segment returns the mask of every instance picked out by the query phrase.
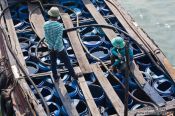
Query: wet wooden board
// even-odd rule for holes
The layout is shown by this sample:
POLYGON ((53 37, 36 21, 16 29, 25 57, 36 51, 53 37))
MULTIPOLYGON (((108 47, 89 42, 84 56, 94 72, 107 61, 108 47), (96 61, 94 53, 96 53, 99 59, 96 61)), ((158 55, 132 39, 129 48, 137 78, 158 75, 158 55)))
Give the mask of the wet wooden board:
MULTIPOLYGON (((108 24, 105 20, 103 16, 98 12, 90 0, 82 0, 82 1, 87 9, 88 9, 91 14, 94 18, 98 24, 104 25, 108 25, 108 24)), ((112 39, 118 35, 114 32, 114 31, 110 29, 102 28, 107 37, 111 40, 112 39)))
POLYGON ((110 2, 106 1, 105 2, 109 8, 114 14, 125 28, 130 35, 137 41, 141 44, 145 46, 144 48, 152 52, 152 53, 163 65, 167 71, 170 75, 173 81, 175 82, 175 71, 174 71, 172 66, 161 50, 160 50, 153 40, 151 39, 150 38, 138 25, 131 17, 132 16, 129 16, 125 10, 121 8, 120 4, 116 1, 112 0, 109 0, 114 4, 113 6, 110 2), (118 10, 114 7, 116 7, 120 10, 118 10))
MULTIPOLYGON (((92 72, 88 61, 86 57, 85 52, 84 52, 79 39, 76 31, 70 31, 72 32, 67 32, 68 36, 70 41, 76 57, 77 59, 82 72, 83 73, 88 73, 92 72)), ((69 15, 67 14, 62 14, 61 16, 65 27, 66 29, 74 27, 69 15)))
POLYGON ((70 97, 69 96, 65 86, 61 79, 58 79, 60 80, 55 82, 56 89, 63 104, 66 111, 69 116, 78 116, 79 115, 75 107, 71 102, 72 102, 70 97))
POLYGON ((107 96, 111 102, 114 108, 119 116, 124 116, 124 106, 122 102, 118 96, 115 92, 111 85, 105 76, 103 72, 98 64, 93 64, 92 66, 91 64, 92 70, 93 68, 94 73, 96 76, 98 81, 104 90, 107 96))
MULTIPOLYGON (((38 38, 44 38, 44 28, 43 30, 44 23, 45 21, 41 12, 40 7, 34 11, 31 16, 31 22, 33 23, 33 27, 34 26, 38 36, 40 37, 38 38)), ((28 8, 29 12, 33 12, 31 11, 40 5, 28 3, 28 8)))
MULTIPOLYGON (((92 116, 101 116, 99 111, 92 96, 87 84, 85 79, 84 76, 82 76, 78 78, 78 83, 81 89, 86 101, 89 108, 91 112, 92 116)), ((76 73, 81 73, 81 71, 79 67, 76 67, 75 69, 76 73)))

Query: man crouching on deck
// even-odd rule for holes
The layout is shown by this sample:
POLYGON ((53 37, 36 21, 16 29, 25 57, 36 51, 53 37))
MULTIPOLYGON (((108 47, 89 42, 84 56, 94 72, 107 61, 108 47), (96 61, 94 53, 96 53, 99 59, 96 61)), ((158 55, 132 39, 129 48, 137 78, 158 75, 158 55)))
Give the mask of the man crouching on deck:
POLYGON ((52 7, 48 12, 49 17, 49 21, 45 22, 44 27, 45 38, 45 42, 46 42, 50 51, 51 67, 52 72, 53 76, 56 81, 59 80, 59 77, 57 73, 56 66, 57 68, 57 64, 56 61, 58 57, 63 63, 64 63, 66 67, 69 71, 69 73, 73 78, 77 80, 77 77, 74 71, 73 66, 72 66, 69 58, 66 51, 64 46, 63 43, 63 37, 62 39, 63 34, 63 30, 64 30, 63 26, 58 20, 60 17, 60 13, 58 8, 56 7, 52 7))

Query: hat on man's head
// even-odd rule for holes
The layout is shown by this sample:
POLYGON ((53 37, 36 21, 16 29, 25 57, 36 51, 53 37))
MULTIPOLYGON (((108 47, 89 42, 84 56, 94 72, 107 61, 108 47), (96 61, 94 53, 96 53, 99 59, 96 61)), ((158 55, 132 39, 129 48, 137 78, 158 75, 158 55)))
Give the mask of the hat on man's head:
POLYGON ((49 11, 48 10, 48 15, 52 17, 56 17, 54 18, 60 17, 60 13, 58 8, 56 7, 51 7, 49 11))
POLYGON ((114 47, 119 48, 123 48, 125 45, 124 39, 120 37, 116 37, 112 39, 111 42, 114 47))

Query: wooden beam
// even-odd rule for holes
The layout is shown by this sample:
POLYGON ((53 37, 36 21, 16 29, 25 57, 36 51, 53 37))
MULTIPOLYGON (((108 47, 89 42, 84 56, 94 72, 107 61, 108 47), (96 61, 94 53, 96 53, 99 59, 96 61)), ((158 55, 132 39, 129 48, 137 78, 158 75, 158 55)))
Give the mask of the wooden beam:
MULTIPOLYGON (((40 7, 34 11, 31 16, 31 21, 36 31, 38 36, 40 37, 38 38, 44 38, 45 36, 44 35, 44 31, 43 27, 45 22, 44 18, 40 9, 40 7)), ((28 7, 29 13, 33 11, 33 9, 34 9, 40 5, 29 3, 28 2, 28 7)))
MULTIPOLYGON (((67 32, 68 36, 70 41, 76 57, 80 67, 82 71, 82 73, 88 73, 92 72, 88 61, 82 47, 76 31, 70 31, 72 32, 67 32)), ((62 14, 61 16, 65 27, 66 29, 74 27, 69 15, 67 14, 62 14)))
MULTIPOLYGON (((9 36, 10 36, 10 40, 12 44, 11 43, 11 47, 15 52, 17 56, 20 60, 22 65, 25 67, 26 67, 25 61, 23 55, 22 50, 21 50, 17 35, 16 34, 13 21, 12 22, 12 18, 9 10, 6 10, 6 12, 4 14, 5 21, 7 28, 9 36)), ((8 8, 8 4, 7 0, 1 0, 1 4, 3 9, 5 9, 7 6, 8 8)))
MULTIPOLYGON (((92 116, 101 116, 99 111, 92 96, 87 84, 85 79, 84 76, 82 76, 78 78, 78 83, 80 87, 85 98, 87 104, 91 112, 92 116)), ((75 70, 76 73, 81 73, 81 71, 79 67, 76 67, 75 70)))
POLYGON ((55 84, 56 89, 63 104, 66 111, 69 116, 78 116, 79 115, 76 109, 71 102, 72 102, 70 97, 69 96, 65 86, 64 85, 64 84, 60 78, 59 81, 56 81, 55 84))
MULTIPOLYGON (((82 0, 82 2, 83 2, 85 6, 91 14, 98 24, 105 25, 109 25, 105 20, 103 16, 98 12, 90 0, 82 0)), ((113 30, 105 28, 102 28, 102 29, 106 35, 110 40, 117 36, 117 35, 113 30)))
POLYGON ((103 72, 98 64, 95 64, 91 65, 91 66, 93 70, 95 75, 96 75, 98 81, 104 90, 107 96, 111 102, 114 108, 119 116, 124 116, 124 106, 122 102, 114 90, 109 82, 105 76, 103 72))
MULTIPOLYGON (((27 83, 24 79, 19 79, 21 80, 18 80, 19 85, 16 86, 14 90, 11 94, 12 101, 14 105, 13 107, 16 113, 18 112, 19 113, 15 115, 22 115, 29 111, 30 111, 29 108, 31 104, 35 110, 33 110, 34 112, 40 116, 45 116, 46 114, 42 106, 36 99, 36 98, 29 87, 27 83), (20 105, 24 103, 24 104, 27 104, 23 106, 20 105), (19 96, 20 96, 22 97, 19 98, 19 96), (30 103, 28 102, 29 100, 30 102, 30 103), (18 89, 21 88, 23 89, 18 89), (29 105, 28 107, 26 106, 29 105), (18 101, 17 99, 18 98, 18 101)), ((11 48, 13 49, 19 59, 20 59, 21 63, 27 72, 28 72, 27 68, 26 67, 24 58, 21 50, 17 36, 15 30, 14 25, 12 20, 11 15, 9 10, 7 10, 4 15, 4 21, 1 20, 1 23, 6 23, 6 27, 10 38, 10 40, 9 40, 12 44, 11 48)), ((7 50, 8 56, 11 59, 9 59, 11 67, 12 66, 17 66, 16 62, 12 56, 8 49, 7 50)), ((1 0, 0 2, 3 9, 4 9, 9 6, 8 5, 7 0, 1 0)), ((5 27, 5 24, 3 24, 4 25, 5 27)), ((35 115, 34 113, 33 115, 35 115)), ((7 46, 6 47, 7 49, 7 46)))

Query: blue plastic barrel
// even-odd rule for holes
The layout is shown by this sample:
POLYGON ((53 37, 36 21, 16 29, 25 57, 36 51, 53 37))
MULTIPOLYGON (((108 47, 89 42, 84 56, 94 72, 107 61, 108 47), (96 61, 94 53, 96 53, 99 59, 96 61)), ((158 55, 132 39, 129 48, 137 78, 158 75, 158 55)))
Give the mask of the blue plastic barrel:
POLYGON ((14 27, 16 30, 22 30, 23 28, 27 23, 26 22, 21 20, 17 18, 15 19, 13 19, 14 27))
POLYGON ((90 36, 84 36, 82 39, 84 45, 85 43, 85 46, 90 47, 97 47, 103 43, 104 38, 99 37, 101 36, 96 35, 92 35, 90 36))
MULTIPOLYGON (((50 87, 44 86, 40 88, 38 88, 38 89, 44 98, 45 101, 51 101, 52 98, 54 94, 53 88, 52 90, 50 87)), ((37 93, 35 89, 33 91, 36 97, 36 98, 40 100, 40 98, 37 93)))
MULTIPOLYGON (((73 106, 77 109, 77 111, 79 114, 79 116, 89 116, 90 114, 89 110, 86 104, 83 100, 75 99, 73 99, 72 102, 73 106)), ((63 116, 68 116, 68 114, 67 114, 65 109, 62 105, 61 109, 63 110, 61 112, 63 116)))
MULTIPOLYGON (((121 89, 122 88, 120 84, 117 82, 115 82, 117 81, 108 74, 107 78, 110 83, 114 89, 115 90, 121 89)), ((116 73, 115 75, 123 84, 124 82, 124 76, 122 74, 118 73, 116 73)))
MULTIPOLYGON (((103 90, 100 86, 93 84, 92 84, 88 85, 88 86, 94 100, 97 105, 97 106, 104 105, 105 101, 105 95, 103 90)), ((83 94, 81 90, 79 91, 79 95, 81 99, 85 99, 83 94)))
POLYGON ((82 28, 80 31, 80 35, 81 33, 82 37, 87 37, 95 35, 99 34, 98 33, 98 32, 97 28, 93 27, 88 27, 86 28, 82 28))
POLYGON ((38 45, 33 45, 29 48, 29 52, 30 56, 35 57, 36 57, 35 50, 37 46, 38 45))
POLYGON ((81 9, 77 8, 73 8, 71 9, 75 12, 73 13, 71 13, 70 16, 72 18, 76 18, 78 14, 79 18, 82 13, 81 9))
MULTIPOLYGON (((43 78, 34 78, 32 79, 35 84, 37 87, 38 88, 42 88, 43 87, 45 83, 43 78)), ((34 88, 31 84, 31 89, 35 89, 34 88)))
POLYGON ((59 105, 53 102, 47 102, 47 104, 49 108, 51 115, 52 116, 60 116, 60 113, 61 109, 59 105))
POLYGON ((25 61, 27 61, 31 58, 30 57, 28 50, 22 49, 22 51, 25 61))
POLYGON ((21 49, 28 49, 30 47, 31 43, 28 38, 24 37, 18 37, 19 42, 21 49))
MULTIPOLYGON (((119 89, 115 90, 115 91, 123 103, 124 103, 125 97, 124 93, 124 89, 119 89)), ((130 97, 128 99, 128 108, 131 108, 133 105, 134 104, 134 100, 130 97)))
MULTIPOLYGON (((105 61, 103 60, 108 60, 110 56, 110 50, 109 52, 108 48, 100 46, 99 47, 93 48, 89 50, 90 54, 91 54, 96 57, 99 58, 99 59, 105 61)), ((91 59, 92 59, 92 58, 91 57, 91 59)))
POLYGON ((65 48, 69 48, 70 46, 70 44, 68 40, 66 39, 68 38, 63 38, 63 41, 65 48))
POLYGON ((175 100, 175 97, 173 96, 160 96, 166 101, 170 101, 175 100))
POLYGON ((165 76, 162 71, 161 71, 155 66, 149 66, 151 67, 147 67, 145 70, 145 72, 143 72, 145 75, 150 77, 154 79, 160 79, 165 78, 165 76))
POLYGON ((157 92, 161 95, 165 96, 169 96, 173 94, 174 92, 174 87, 172 83, 173 82, 171 82, 167 79, 164 78, 156 80, 153 84, 153 86, 157 92))
POLYGON ((65 86, 67 90, 70 97, 76 99, 74 98, 78 98, 78 95, 79 89, 76 81, 75 80, 73 81, 67 85, 67 83, 65 86))
POLYGON ((38 65, 34 62, 30 61, 26 61, 26 65, 29 72, 29 74, 36 74, 39 70, 39 69, 38 65))
POLYGON ((104 16, 109 15, 111 14, 110 10, 105 7, 107 6, 104 5, 102 6, 98 6, 96 7, 97 11, 103 14, 104 16))
POLYGON ((146 56, 136 59, 136 63, 139 65, 139 69, 141 69, 143 71, 147 68, 151 66, 152 65, 151 61, 148 56, 146 56))
POLYGON ((68 47, 70 48, 67 48, 67 51, 69 58, 74 59, 76 59, 75 55, 73 51, 72 47, 68 47))
POLYGON ((96 82, 96 78, 94 74, 92 73, 85 75, 85 79, 87 84, 94 84, 96 82))
POLYGON ((25 20, 28 19, 28 15, 29 15, 28 11, 28 7, 24 5, 23 5, 19 8, 18 13, 19 13, 19 17, 21 20, 25 20))
MULTIPOLYGON (((143 101, 151 102, 149 101, 151 101, 149 97, 141 90, 140 89, 136 89, 132 91, 131 94, 137 98, 143 101)), ((136 101, 135 101, 136 103, 138 102, 136 101)))
POLYGON ((14 7, 11 11, 10 9, 12 19, 16 19, 18 14, 17 13, 14 7))

